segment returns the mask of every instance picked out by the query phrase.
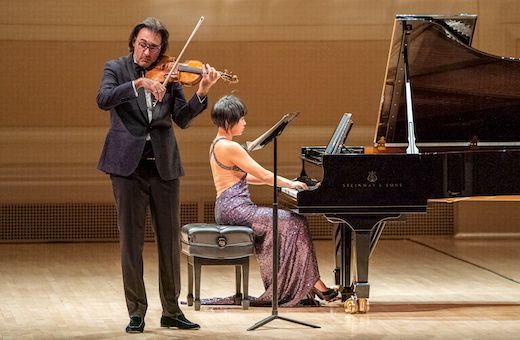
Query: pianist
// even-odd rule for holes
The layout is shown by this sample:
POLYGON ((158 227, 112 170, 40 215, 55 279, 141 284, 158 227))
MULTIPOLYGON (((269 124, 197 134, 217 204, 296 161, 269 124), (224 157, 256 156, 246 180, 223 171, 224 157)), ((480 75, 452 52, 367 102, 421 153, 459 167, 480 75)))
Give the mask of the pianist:
MULTIPOLYGON (((269 304, 272 300, 272 209, 255 205, 250 199, 248 184, 259 185, 273 185, 273 173, 265 169, 254 160, 232 137, 243 134, 246 124, 245 117, 247 110, 242 101, 234 95, 221 97, 214 105, 211 114, 212 121, 218 128, 217 135, 210 148, 210 163, 217 194, 215 206, 215 218, 218 224, 245 225, 252 227, 255 233, 255 249, 264 286, 266 291, 252 302, 253 305, 269 304)), ((292 307, 297 305, 311 295, 326 301, 332 300, 339 292, 328 288, 320 278, 314 249, 305 217, 285 210, 279 210, 279 232, 280 258, 278 284, 280 306, 292 307)), ((297 181, 292 181, 279 176, 277 182, 279 186, 297 189, 307 189, 307 184, 297 181)))

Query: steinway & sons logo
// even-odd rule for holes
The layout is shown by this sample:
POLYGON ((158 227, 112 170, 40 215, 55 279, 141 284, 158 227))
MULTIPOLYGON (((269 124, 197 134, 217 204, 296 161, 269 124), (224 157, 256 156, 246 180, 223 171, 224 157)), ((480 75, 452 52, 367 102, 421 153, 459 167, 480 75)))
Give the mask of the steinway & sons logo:
POLYGON ((354 183, 344 183, 343 186, 345 188, 402 188, 403 186, 402 182, 385 182, 379 181, 376 171, 369 171, 366 178, 366 182, 354 183))

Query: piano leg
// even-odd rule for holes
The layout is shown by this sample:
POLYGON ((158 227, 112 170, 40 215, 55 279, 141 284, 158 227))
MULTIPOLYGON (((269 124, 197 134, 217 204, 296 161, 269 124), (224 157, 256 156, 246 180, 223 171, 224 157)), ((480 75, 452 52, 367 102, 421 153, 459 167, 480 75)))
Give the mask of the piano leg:
POLYGON ((353 233, 346 223, 333 223, 333 235, 335 254, 335 268, 334 270, 335 284, 340 286, 342 300, 343 302, 348 298, 354 294, 351 285, 351 246, 353 233))
MULTIPOLYGON (((349 215, 343 217, 349 227, 344 229, 349 229, 349 237, 347 238, 346 232, 342 232, 343 240, 348 240, 351 244, 349 248, 350 252, 346 253, 347 248, 344 244, 342 248, 345 252, 343 253, 344 259, 342 268, 344 272, 342 276, 346 285, 347 282, 345 272, 347 268, 353 274, 349 276, 349 281, 350 289, 343 289, 346 293, 345 300, 342 293, 342 301, 345 301, 345 311, 351 313, 355 313, 359 312, 363 313, 368 312, 369 308, 368 302, 370 287, 368 279, 369 258, 375 247, 384 227, 385 221, 389 216, 372 215, 368 216, 353 216, 349 215), (349 254, 347 263, 347 254, 349 254)), ((390 218, 395 218, 395 215, 390 218)))
POLYGON ((353 281, 353 290, 358 298, 369 298, 368 270, 370 247, 370 240, 371 230, 357 230, 355 234, 352 252, 353 250, 351 265, 355 265, 355 271, 353 281))

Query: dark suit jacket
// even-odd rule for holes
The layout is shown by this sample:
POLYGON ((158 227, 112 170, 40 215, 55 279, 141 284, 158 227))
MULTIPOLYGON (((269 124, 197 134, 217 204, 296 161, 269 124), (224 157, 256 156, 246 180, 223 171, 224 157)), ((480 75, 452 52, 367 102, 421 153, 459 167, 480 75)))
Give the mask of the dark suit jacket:
POLYGON ((150 134, 158 172, 162 179, 167 180, 175 179, 184 174, 181 162, 177 143, 172 126, 172 120, 181 128, 187 128, 191 120, 207 107, 207 99, 201 104, 195 94, 187 103, 181 86, 175 83, 168 85, 163 101, 157 104, 153 111, 152 122, 148 122, 145 94, 142 88, 138 90, 139 94, 136 98, 131 82, 138 77, 134 69, 133 54, 105 63, 104 73, 97 96, 98 107, 103 110, 110 110, 110 126, 100 158, 98 165, 98 169, 110 174, 128 176, 134 172, 138 165, 142 156, 146 140, 146 134, 150 134))

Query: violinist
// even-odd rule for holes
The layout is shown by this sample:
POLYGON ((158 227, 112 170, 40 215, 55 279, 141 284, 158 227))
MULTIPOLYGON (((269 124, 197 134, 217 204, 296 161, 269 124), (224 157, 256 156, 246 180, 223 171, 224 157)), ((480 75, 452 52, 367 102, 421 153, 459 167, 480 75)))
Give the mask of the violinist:
POLYGON ((201 77, 196 93, 189 100, 185 98, 181 84, 175 81, 164 84, 159 81, 146 77, 147 70, 153 67, 167 51, 169 34, 165 26, 156 18, 147 18, 134 27, 129 37, 129 55, 106 62, 97 97, 97 104, 99 108, 110 112, 110 125, 97 168, 110 176, 117 210, 124 292, 130 321, 125 332, 143 332, 145 325, 145 316, 148 306, 143 278, 143 260, 142 255, 145 233, 146 209, 150 207, 158 252, 159 274, 159 290, 162 307, 161 327, 175 327, 181 329, 198 329, 199 325, 188 320, 180 309, 178 302, 180 291, 180 220, 179 177, 184 174, 172 124, 176 124, 181 128, 187 128, 191 121, 207 107, 207 94, 219 78, 218 72, 209 65, 202 65, 201 77))

